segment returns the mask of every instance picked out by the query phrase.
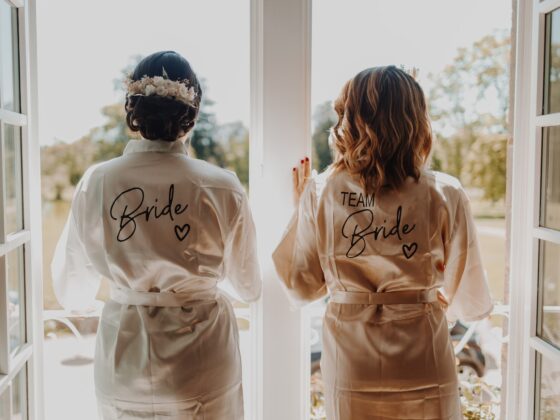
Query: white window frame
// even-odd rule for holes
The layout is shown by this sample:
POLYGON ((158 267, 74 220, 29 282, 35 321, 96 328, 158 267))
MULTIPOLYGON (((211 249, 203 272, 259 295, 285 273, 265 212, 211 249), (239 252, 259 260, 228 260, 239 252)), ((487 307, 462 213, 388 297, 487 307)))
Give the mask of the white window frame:
MULTIPOLYGON (((0 375, 0 390, 10 389, 10 383, 19 372, 22 366, 27 362, 27 411, 29 419, 35 420, 43 418, 42 355, 43 326, 42 317, 43 298, 42 281, 42 242, 41 219, 41 185, 40 152, 37 131, 37 78, 35 0, 5 0, 9 4, 17 9, 18 19, 20 99, 21 113, 0 110, 0 120, 4 123, 20 126, 22 130, 22 173, 24 212, 23 216, 24 230, 8 236, 2 235, 0 247, 1 254, 5 255, 10 250, 25 243, 25 254, 24 267, 26 280, 25 285, 26 329, 27 342, 12 359, 0 349, 0 363, 3 375, 0 375)), ((0 291, 0 322, 5 330, 7 324, 6 291, 3 287, 0 291)), ((3 331, 6 339, 7 331, 3 331)))
POLYGON ((310 100, 311 50, 311 0, 252 0, 251 61, 251 83, 250 188, 251 202, 258 234, 260 254, 264 278, 263 298, 256 306, 256 349, 257 359, 254 367, 256 388, 260 391, 256 403, 254 420, 305 420, 309 418, 309 399, 310 366, 308 317, 305 310, 291 308, 272 264, 271 255, 283 232, 293 211, 290 168, 304 156, 310 156, 311 148, 310 134, 311 120, 310 100))
POLYGON ((507 408, 507 418, 515 419, 519 418, 530 419, 535 418, 536 362, 536 352, 560 364, 560 351, 537 336, 539 239, 543 239, 560 245, 560 232, 538 226, 540 215, 541 144, 542 128, 560 124, 560 114, 541 115, 542 105, 545 28, 545 14, 560 7, 560 0, 519 0, 517 28, 515 98, 512 200, 511 259, 510 281, 511 297, 511 338, 508 357, 508 373, 509 381, 506 398, 507 408))
MULTIPOLYGON (((17 9, 18 19, 20 99, 21 111, 17 113, 0 109, 0 121, 22 127, 22 173, 24 212, 23 216, 24 230, 1 238, 0 250, 2 255, 12 249, 25 244, 25 258, 24 262, 26 307, 26 330, 27 342, 12 359, 5 353, 4 349, 0 350, 0 362, 2 370, 0 377, 0 392, 9 388, 11 380, 19 373, 21 367, 27 362, 27 413, 30 420, 43 419, 42 357, 43 326, 42 321, 42 257, 40 151, 37 133, 37 102, 36 25, 34 0, 0 0, 6 2, 17 9)), ((0 296, 3 300, 0 304, 2 330, 6 329, 7 322, 5 318, 6 290, 1 284, 0 296)))

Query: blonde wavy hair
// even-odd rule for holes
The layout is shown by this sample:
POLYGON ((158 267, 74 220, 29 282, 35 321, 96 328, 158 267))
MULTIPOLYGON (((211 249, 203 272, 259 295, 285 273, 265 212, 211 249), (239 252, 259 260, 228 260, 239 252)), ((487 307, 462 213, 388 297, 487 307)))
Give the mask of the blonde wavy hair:
POLYGON ((338 121, 331 131, 335 155, 333 164, 334 170, 346 170, 351 174, 359 177, 361 185, 367 193, 376 193, 385 188, 398 189, 409 175, 418 181, 422 169, 428 158, 432 145, 432 132, 424 94, 420 86, 410 74, 394 66, 368 68, 362 71, 344 85, 341 93, 334 103, 334 108, 338 116, 338 121))

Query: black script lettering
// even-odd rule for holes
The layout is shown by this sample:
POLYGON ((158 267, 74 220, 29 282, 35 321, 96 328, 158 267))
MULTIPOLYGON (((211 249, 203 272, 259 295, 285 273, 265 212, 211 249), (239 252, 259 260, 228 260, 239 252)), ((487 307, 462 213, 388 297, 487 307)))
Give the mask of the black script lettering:
MULTIPOLYGON (((366 237, 372 235, 374 240, 383 239, 387 239, 392 236, 396 236, 402 242, 402 235, 406 235, 413 231, 416 225, 404 225, 408 228, 406 232, 401 228, 402 206, 398 206, 395 225, 389 229, 383 224, 374 227, 374 214, 372 210, 366 209, 356 211, 350 214, 345 221, 342 227, 342 236, 350 240, 350 245, 346 253, 347 258, 355 258, 361 255, 365 251, 367 244, 366 237)), ((409 259, 413 254, 409 256, 405 254, 409 259)))
POLYGON ((117 234, 117 241, 123 242, 131 238, 136 231, 137 225, 137 218, 143 216, 147 222, 158 219, 164 216, 168 216, 171 221, 175 221, 175 217, 185 212, 188 208, 188 204, 182 205, 178 203, 174 205, 174 183, 169 186, 168 202, 160 209, 157 204, 159 200, 156 198, 153 205, 144 206, 145 193, 141 187, 133 187, 126 190, 117 195, 111 205, 109 213, 111 218, 119 222, 119 230, 117 234))

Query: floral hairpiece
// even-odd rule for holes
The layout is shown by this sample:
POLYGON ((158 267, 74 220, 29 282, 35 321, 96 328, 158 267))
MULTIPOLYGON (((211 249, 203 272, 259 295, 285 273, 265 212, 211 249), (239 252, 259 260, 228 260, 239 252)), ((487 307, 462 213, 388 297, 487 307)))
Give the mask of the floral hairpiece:
POLYGON ((181 81, 177 81, 169 79, 167 73, 163 67, 163 76, 156 76, 152 77, 144 76, 140 79, 135 81, 130 77, 125 80, 125 84, 128 95, 148 96, 155 95, 172 98, 193 107, 196 107, 195 99, 197 94, 193 86, 189 87, 190 81, 187 79, 181 81))

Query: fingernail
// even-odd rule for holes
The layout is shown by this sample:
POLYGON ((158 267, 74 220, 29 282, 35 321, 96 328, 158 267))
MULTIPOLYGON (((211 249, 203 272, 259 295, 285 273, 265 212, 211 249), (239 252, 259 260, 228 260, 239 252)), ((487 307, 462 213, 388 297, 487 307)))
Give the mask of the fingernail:
POLYGON ((293 171, 296 171, 296 168, 294 166, 293 171))
POLYGON ((304 162, 303 158, 301 161, 302 165, 304 162))
POLYGON ((305 161, 309 161, 309 158, 307 157, 306 156, 305 161))

